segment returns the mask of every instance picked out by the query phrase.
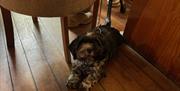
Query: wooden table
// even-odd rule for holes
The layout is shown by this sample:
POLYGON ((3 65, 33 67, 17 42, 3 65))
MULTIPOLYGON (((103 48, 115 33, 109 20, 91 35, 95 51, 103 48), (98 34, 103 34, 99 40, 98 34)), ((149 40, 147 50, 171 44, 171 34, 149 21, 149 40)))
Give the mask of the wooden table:
POLYGON ((97 12, 98 10, 99 0, 0 0, 0 4, 5 27, 7 44, 8 48, 10 47, 14 47, 14 36, 12 23, 10 11, 12 11, 28 15, 35 17, 34 19, 38 19, 36 17, 40 16, 41 17, 61 17, 62 34, 63 40, 63 44, 64 48, 65 58, 68 64, 71 64, 71 59, 70 54, 68 48, 69 41, 67 23, 67 18, 66 16, 80 12, 90 7, 94 4, 94 8, 93 15, 94 16, 93 23, 93 28, 96 24, 97 12))

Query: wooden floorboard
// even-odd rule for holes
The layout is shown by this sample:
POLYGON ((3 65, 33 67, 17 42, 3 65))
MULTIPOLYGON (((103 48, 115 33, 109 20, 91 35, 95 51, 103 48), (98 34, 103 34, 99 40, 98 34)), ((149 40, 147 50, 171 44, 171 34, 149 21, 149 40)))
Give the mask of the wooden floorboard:
POLYGON ((125 91, 125 89, 122 85, 122 83, 118 81, 116 77, 113 76, 112 78, 112 74, 113 75, 109 70, 106 71, 108 71, 105 78, 100 81, 100 84, 103 86, 104 90, 105 91, 116 91, 120 90, 121 91, 125 91))
POLYGON ((13 86, 14 86, 14 91, 37 91, 37 89, 35 84, 34 79, 31 73, 32 73, 25 54, 20 41, 16 30, 16 27, 14 27, 15 43, 15 49, 7 49, 6 47, 7 56, 8 60, 11 73, 13 86))
MULTIPOLYGON (((57 41, 51 36, 50 36, 49 32, 53 31, 56 29, 48 30, 44 27, 44 26, 40 20, 39 22, 39 26, 40 30, 37 30, 36 26, 30 21, 28 23, 30 28, 33 30, 31 31, 36 39, 36 42, 37 40, 39 46, 40 46, 42 52, 51 69, 52 70, 55 77, 59 85, 63 90, 64 91, 68 91, 68 90, 65 85, 66 83, 67 78, 69 73, 69 70, 64 58, 63 54, 61 53, 63 52, 62 48, 58 48, 60 47, 58 43, 59 43, 61 42, 56 43, 55 41, 57 41)), ((61 37, 60 33, 59 32, 58 36, 61 37)), ((60 32, 60 27, 58 28, 59 30, 60 32)))
POLYGON ((169 91, 173 89, 175 90, 173 91, 179 91, 180 89, 170 80, 157 69, 152 65, 149 63, 141 56, 131 48, 128 46, 124 45, 120 47, 120 50, 126 57, 127 58, 131 61, 128 62, 132 62, 131 63, 136 65, 142 72, 152 80, 154 81, 154 84, 156 84, 160 86, 160 88, 164 89, 162 90, 165 91, 169 91))
POLYGON ((19 36, 20 39, 29 63, 32 70, 32 73, 34 77, 38 90, 39 91, 63 91, 59 86, 57 83, 57 82, 48 63, 41 50, 41 49, 33 35, 31 31, 32 31, 30 27, 32 26, 28 26, 28 21, 32 19, 27 16, 19 15, 14 14, 15 17, 16 15, 16 18, 14 18, 15 23, 16 21, 15 25, 17 29, 19 36), (19 18, 17 17, 21 17, 21 19, 19 18))
POLYGON ((121 53, 119 54, 123 56, 121 57, 119 57, 121 61, 118 61, 117 64, 121 64, 118 66, 121 66, 124 70, 125 71, 126 71, 131 78, 140 86, 146 91, 160 91, 164 90, 162 89, 157 85, 159 84, 154 84, 156 83, 152 81, 154 80, 152 80, 141 71, 143 70, 141 70, 135 66, 135 65, 130 62, 132 60, 127 59, 127 57, 122 54, 124 53, 121 53))
POLYGON ((53 42, 53 44, 59 46, 57 47, 56 47, 58 52, 64 55, 64 52, 61 50, 63 49, 62 38, 61 33, 62 35, 61 30, 60 17, 50 18, 43 18, 41 17, 37 20, 39 20, 39 24, 41 31, 40 29, 40 33, 43 35, 40 36, 47 34, 45 35, 48 35, 51 42, 53 42), (43 34, 41 33, 45 33, 43 34))
MULTIPOLYGON (((140 86, 139 85, 134 79, 130 74, 129 76, 129 74, 122 66, 121 68, 121 64, 118 64, 117 61, 125 61, 123 60, 118 60, 116 59, 111 61, 114 61, 112 62, 111 63, 108 67, 108 68, 107 72, 110 72, 106 74, 109 74, 110 76, 108 77, 112 77, 117 80, 119 84, 116 86, 120 87, 126 91, 146 91, 140 86), (114 62, 115 60, 117 62, 114 62)), ((111 89, 112 88, 106 87, 107 88, 111 89)), ((119 58, 121 55, 118 55, 119 58)))

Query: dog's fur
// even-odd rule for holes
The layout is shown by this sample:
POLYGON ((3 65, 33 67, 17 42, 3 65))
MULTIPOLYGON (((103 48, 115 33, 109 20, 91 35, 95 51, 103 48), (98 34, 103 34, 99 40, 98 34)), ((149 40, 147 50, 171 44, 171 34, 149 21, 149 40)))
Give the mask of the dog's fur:
POLYGON ((110 59, 112 55, 120 44, 125 41, 124 40, 124 39, 117 30, 111 27, 104 25, 96 28, 94 31, 86 33, 85 35, 81 35, 79 36, 74 40, 72 42, 69 46, 70 51, 72 54, 74 59, 76 59, 74 64, 73 65, 71 73, 68 79, 67 86, 67 87, 72 88, 89 88, 91 87, 101 79, 104 75, 104 66, 109 59, 110 59))

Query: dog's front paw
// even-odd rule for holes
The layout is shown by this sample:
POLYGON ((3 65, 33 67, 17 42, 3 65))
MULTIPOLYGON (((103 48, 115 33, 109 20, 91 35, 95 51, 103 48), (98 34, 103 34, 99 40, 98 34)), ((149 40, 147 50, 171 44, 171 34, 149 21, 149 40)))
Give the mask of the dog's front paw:
POLYGON ((79 88, 78 91, 91 91, 90 88, 86 88, 82 87, 83 88, 79 88))
POLYGON ((83 83, 82 81, 79 85, 79 87, 78 91, 90 91, 90 87, 92 86, 88 86, 88 85, 83 83))
POLYGON ((68 81, 66 85, 67 87, 71 89, 75 89, 79 88, 78 83, 70 81, 68 81))
POLYGON ((92 87, 92 84, 88 82, 89 83, 85 82, 82 82, 81 88, 85 88, 88 89, 92 87))
POLYGON ((80 81, 79 77, 73 74, 71 74, 68 79, 66 85, 68 88, 75 89, 79 88, 80 81))

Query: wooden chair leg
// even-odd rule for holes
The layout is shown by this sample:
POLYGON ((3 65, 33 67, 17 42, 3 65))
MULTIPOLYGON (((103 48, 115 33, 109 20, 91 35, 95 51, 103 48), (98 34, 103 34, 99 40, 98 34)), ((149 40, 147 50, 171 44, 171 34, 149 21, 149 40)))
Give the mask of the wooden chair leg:
POLYGON ((120 0, 120 11, 123 15, 126 11, 126 5, 124 0, 120 0))
POLYGON ((38 17, 32 17, 33 22, 38 31, 40 30, 39 22, 38 21, 38 17))
POLYGON ((69 67, 71 67, 72 63, 71 65, 71 58, 70 53, 68 48, 69 42, 68 28, 68 27, 67 23, 68 25, 67 18, 68 17, 61 17, 61 25, 62 31, 63 43, 64 49, 65 59, 69 67))
POLYGON ((36 17, 32 17, 32 19, 34 23, 38 23, 38 18, 36 17))
POLYGON ((2 7, 1 6, 2 16, 3 18, 5 31, 7 43, 8 48, 14 48, 15 47, 14 40, 14 36, 13 25, 11 16, 11 12, 8 10, 2 7))
POLYGON ((96 0, 93 7, 93 16, 91 29, 92 28, 93 30, 96 26, 97 18, 98 14, 99 4, 100 0, 96 0))

